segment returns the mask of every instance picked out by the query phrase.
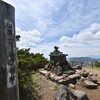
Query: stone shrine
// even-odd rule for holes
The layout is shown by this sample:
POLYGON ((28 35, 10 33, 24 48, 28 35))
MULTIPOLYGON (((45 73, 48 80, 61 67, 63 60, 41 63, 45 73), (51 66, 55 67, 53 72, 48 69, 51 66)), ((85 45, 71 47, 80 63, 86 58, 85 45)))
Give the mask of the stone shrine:
POLYGON ((74 70, 69 64, 67 60, 66 61, 66 56, 68 56, 68 54, 63 54, 63 52, 61 52, 57 49, 60 47, 54 46, 54 51, 50 53, 49 57, 50 55, 50 61, 45 67, 46 70, 53 72, 59 76, 63 74, 65 72, 70 70, 74 70))

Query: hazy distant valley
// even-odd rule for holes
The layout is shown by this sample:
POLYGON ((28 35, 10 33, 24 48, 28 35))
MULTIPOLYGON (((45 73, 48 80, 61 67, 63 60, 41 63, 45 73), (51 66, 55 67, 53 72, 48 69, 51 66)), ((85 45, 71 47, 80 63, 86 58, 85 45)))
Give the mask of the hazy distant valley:
POLYGON ((71 57, 73 58, 69 58, 68 61, 71 65, 73 64, 74 65, 78 65, 76 64, 80 65, 82 62, 82 65, 91 65, 92 63, 95 64, 96 62, 100 62, 100 58, 87 57, 71 57))

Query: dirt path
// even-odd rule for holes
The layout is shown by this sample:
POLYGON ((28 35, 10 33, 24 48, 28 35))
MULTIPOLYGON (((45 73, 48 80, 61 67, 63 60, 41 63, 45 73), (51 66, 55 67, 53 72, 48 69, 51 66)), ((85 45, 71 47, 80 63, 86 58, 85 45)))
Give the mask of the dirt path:
POLYGON ((100 75, 100 70, 93 68, 85 68, 87 67, 83 68, 85 67, 82 68, 91 73, 100 75))
POLYGON ((99 70, 95 68, 84 68, 82 69, 88 71, 88 72, 93 74, 94 76, 98 81, 99 84, 100 82, 100 70, 99 70), (97 75, 97 76, 96 77, 96 75, 97 75))
MULTIPOLYGON (((57 87, 56 83, 55 83, 51 81, 46 77, 38 73, 36 74, 35 75, 35 79, 38 86, 37 90, 40 96, 40 99, 38 100, 54 100, 56 92, 55 86, 56 87, 57 87)), ((78 80, 77 84, 75 84, 76 89, 75 87, 75 89, 81 90, 86 92, 87 96, 88 96, 89 100, 100 100, 100 86, 96 89, 87 89, 84 85, 82 81, 78 80)), ((90 73, 94 75, 94 76, 98 81, 99 84, 100 82, 100 70, 99 70, 92 68, 82 68, 84 69, 90 73)))
POLYGON ((36 75, 35 73, 36 82, 38 86, 37 90, 40 96, 40 99, 38 100, 54 100, 56 91, 55 92, 55 88, 57 84, 51 81, 46 77, 38 73, 36 75))

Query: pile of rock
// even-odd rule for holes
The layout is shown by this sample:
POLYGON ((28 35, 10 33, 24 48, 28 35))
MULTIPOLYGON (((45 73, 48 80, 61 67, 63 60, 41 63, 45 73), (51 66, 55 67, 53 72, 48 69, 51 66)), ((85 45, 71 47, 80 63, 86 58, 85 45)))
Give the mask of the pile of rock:
POLYGON ((70 84, 76 84, 77 80, 78 79, 83 80, 81 81, 85 83, 84 84, 87 88, 91 88, 91 89, 99 87, 98 86, 97 80, 93 77, 93 74, 88 72, 85 70, 76 69, 75 71, 70 71, 70 70, 65 72, 63 75, 59 76, 55 75, 57 74, 52 73, 49 71, 42 69, 40 69, 39 72, 44 75, 48 77, 49 79, 58 83, 61 84, 69 85, 70 84))
POLYGON ((65 72, 60 76, 58 76, 54 73, 51 73, 51 71, 43 70, 45 69, 40 69, 39 72, 44 75, 46 76, 51 80, 58 83, 59 84, 57 89, 56 92, 55 100, 89 100, 87 95, 84 91, 78 90, 77 89, 75 86, 77 85, 75 85, 76 83, 79 84, 81 83, 77 83, 81 81, 84 85, 86 88, 91 89, 96 89, 99 85, 98 80, 94 78, 98 76, 97 75, 93 75, 93 74, 86 71, 87 70, 77 69, 73 70, 69 70, 65 72))

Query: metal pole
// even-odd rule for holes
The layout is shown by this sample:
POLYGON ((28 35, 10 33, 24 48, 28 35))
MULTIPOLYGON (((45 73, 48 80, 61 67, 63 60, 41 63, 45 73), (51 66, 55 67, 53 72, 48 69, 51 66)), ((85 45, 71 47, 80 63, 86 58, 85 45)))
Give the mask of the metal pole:
POLYGON ((14 7, 0 0, 0 100, 19 100, 19 96, 18 81, 17 66, 17 62, 16 47, 15 30, 15 11, 14 7))

